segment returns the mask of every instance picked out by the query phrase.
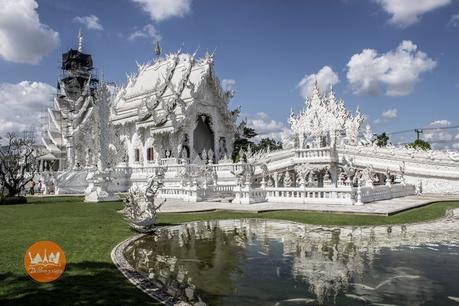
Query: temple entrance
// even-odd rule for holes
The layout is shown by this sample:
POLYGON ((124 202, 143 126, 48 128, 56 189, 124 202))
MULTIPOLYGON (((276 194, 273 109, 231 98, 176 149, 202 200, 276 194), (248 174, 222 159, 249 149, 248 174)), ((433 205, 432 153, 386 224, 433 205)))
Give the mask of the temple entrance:
POLYGON ((190 150, 188 146, 189 145, 182 145, 182 147, 180 153, 179 158, 188 158, 186 159, 190 158, 190 150))
POLYGON ((215 152, 214 147, 214 133, 211 128, 211 120, 209 116, 205 115, 198 115, 196 128, 193 133, 193 147, 195 152, 200 156, 204 149, 207 153, 211 148, 214 153, 215 152))

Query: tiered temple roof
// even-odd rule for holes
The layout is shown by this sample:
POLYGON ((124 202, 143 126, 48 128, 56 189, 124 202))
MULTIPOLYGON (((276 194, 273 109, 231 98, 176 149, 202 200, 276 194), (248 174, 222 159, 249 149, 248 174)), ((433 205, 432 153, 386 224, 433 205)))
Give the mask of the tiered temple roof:
POLYGON ((214 57, 207 53, 202 59, 196 59, 194 54, 184 54, 179 52, 162 57, 158 57, 153 63, 138 65, 138 72, 133 75, 128 75, 128 84, 118 92, 115 102, 115 106, 112 118, 113 123, 117 125, 135 122, 137 127, 151 127, 160 130, 177 128, 198 99, 204 102, 206 96, 209 92, 203 88, 210 85, 214 93, 223 103, 220 110, 231 120, 232 113, 227 110, 227 103, 232 96, 231 92, 223 90, 213 68, 214 57))
POLYGON ((321 95, 317 83, 315 83, 312 94, 305 102, 305 107, 299 115, 295 115, 292 111, 289 120, 293 133, 299 135, 304 135, 305 137, 336 136, 345 136, 351 142, 357 141, 357 137, 359 130, 364 118, 362 114, 357 107, 356 115, 352 115, 346 108, 343 101, 337 99, 332 87, 328 95, 321 95))

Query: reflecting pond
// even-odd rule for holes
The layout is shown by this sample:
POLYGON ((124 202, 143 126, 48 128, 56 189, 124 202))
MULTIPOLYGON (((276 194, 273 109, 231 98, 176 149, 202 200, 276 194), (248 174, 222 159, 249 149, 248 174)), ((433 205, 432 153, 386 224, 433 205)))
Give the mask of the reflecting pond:
POLYGON ((161 288, 169 294, 191 304, 204 305, 409 305, 459 305, 459 220, 451 218, 440 222, 407 226, 343 227, 322 227, 279 221, 251 219, 197 222, 159 229, 154 235, 144 236, 132 242, 125 250, 125 257, 136 270, 149 278, 153 286, 161 288))

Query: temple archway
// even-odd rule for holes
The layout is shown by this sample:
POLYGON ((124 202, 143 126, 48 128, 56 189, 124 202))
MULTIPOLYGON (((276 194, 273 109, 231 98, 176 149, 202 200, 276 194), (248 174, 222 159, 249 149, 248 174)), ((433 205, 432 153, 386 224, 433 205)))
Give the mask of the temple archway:
POLYGON ((208 152, 210 148, 215 153, 214 146, 214 133, 211 127, 211 120, 209 116, 202 114, 203 115, 198 115, 197 119, 197 123, 193 133, 193 146, 195 153, 199 155, 204 151, 208 152))
POLYGON ((182 145, 182 147, 180 153, 179 158, 190 158, 190 150, 188 146, 189 145, 182 145))

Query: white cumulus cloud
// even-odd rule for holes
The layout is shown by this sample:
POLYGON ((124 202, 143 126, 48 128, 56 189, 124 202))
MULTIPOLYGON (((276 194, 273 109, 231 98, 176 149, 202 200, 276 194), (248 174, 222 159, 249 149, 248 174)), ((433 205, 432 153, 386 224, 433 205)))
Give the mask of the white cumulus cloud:
POLYGON ((151 19, 154 21, 161 21, 173 17, 182 17, 190 12, 191 6, 191 0, 131 0, 138 4, 142 9, 144 11, 149 14, 151 19))
POLYGON ((0 83, 0 99, 4 111, 0 112, 0 135, 2 136, 11 131, 16 132, 31 128, 32 127, 38 127, 40 123, 39 117, 40 113, 46 110, 46 108, 50 106, 53 99, 53 95, 57 91, 54 87, 42 82, 23 81, 16 84, 8 83, 0 83))
POLYGON ((337 73, 330 67, 326 65, 320 69, 317 73, 313 74, 306 74, 298 84, 297 87, 300 91, 301 96, 305 99, 311 95, 313 90, 314 84, 317 81, 318 86, 321 91, 324 92, 328 90, 330 85, 335 85, 340 81, 337 73))
POLYGON ((398 110, 396 108, 392 108, 385 111, 381 114, 382 118, 389 120, 390 119, 394 119, 398 117, 398 110))
POLYGON ((234 89, 236 82, 234 79, 223 79, 221 83, 222 88, 225 90, 234 90, 234 89))
POLYGON ((389 96, 404 96, 409 94, 413 91, 415 84, 419 81, 419 77, 421 73, 432 70, 436 67, 436 61, 428 57, 426 53, 419 51, 416 45, 408 39, 401 42, 396 49, 379 55, 375 49, 365 49, 361 52, 352 56, 347 65, 348 69, 347 78, 350 84, 354 94, 363 95, 380 95, 381 87, 385 87, 385 94, 389 96))
POLYGON ((289 128, 282 122, 271 119, 269 115, 263 112, 259 112, 255 116, 247 118, 247 126, 253 128, 258 135, 255 137, 255 141, 259 141, 263 138, 267 138, 267 137, 275 139, 281 142, 283 138, 291 133, 289 128))
POLYGON ((437 149, 458 149, 459 139, 459 128, 449 128, 453 125, 450 121, 442 119, 444 120, 437 120, 430 123, 424 131, 422 135, 423 139, 431 143, 432 148, 437 149))
POLYGON ((77 22, 82 24, 86 26, 87 29, 92 30, 98 30, 102 31, 103 30, 103 26, 100 24, 99 19, 97 16, 90 14, 92 15, 86 16, 78 16, 73 19, 74 22, 77 22))
POLYGON ((151 38, 155 40, 161 40, 162 38, 161 36, 155 27, 151 24, 146 24, 142 29, 134 31, 134 32, 129 35, 128 40, 132 41, 141 38, 151 38))
POLYGON ((376 0, 379 5, 389 14, 391 15, 390 23, 398 26, 403 28, 414 24, 418 22, 424 14, 449 4, 453 1, 451 0, 376 0))
POLYGON ((459 27, 459 13, 456 14, 451 16, 449 23, 449 25, 456 27, 459 27))
POLYGON ((441 127, 446 127, 451 125, 451 122, 447 120, 443 119, 441 120, 436 120, 430 123, 429 123, 428 127, 434 128, 441 127))
POLYGON ((45 56, 59 45, 59 34, 55 31, 46 25, 41 23, 37 11, 38 5, 36 1, 32 0, 0 0, 0 57, 7 61, 18 63, 38 64, 42 59, 45 56))

